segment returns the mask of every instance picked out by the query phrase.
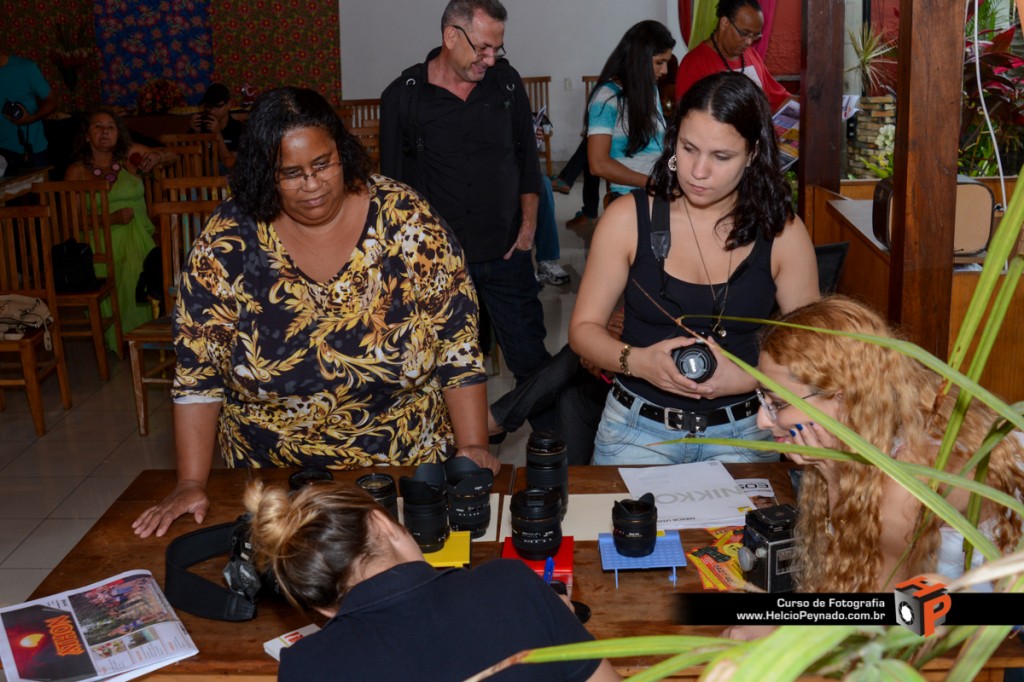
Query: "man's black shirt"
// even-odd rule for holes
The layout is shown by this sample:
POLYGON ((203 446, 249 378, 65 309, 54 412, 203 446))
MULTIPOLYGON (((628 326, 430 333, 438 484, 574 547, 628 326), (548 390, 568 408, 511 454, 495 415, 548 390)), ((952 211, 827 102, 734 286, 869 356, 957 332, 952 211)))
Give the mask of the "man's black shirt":
POLYGON ((515 242, 521 224, 520 194, 540 192, 541 182, 530 105, 518 73, 504 60, 499 60, 463 101, 452 92, 427 82, 427 63, 438 55, 441 48, 435 48, 424 62, 408 69, 381 94, 381 173, 405 182, 424 194, 460 240, 468 262, 481 262, 501 258, 515 242))

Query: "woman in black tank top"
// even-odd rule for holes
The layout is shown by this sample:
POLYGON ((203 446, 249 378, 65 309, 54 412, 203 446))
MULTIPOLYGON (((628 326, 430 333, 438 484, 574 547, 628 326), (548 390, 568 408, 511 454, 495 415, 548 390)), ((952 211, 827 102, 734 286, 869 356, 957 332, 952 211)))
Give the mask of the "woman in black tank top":
POLYGON ((699 81, 684 95, 666 137, 665 147, 645 190, 612 203, 597 227, 568 333, 573 350, 602 368, 618 373, 598 430, 593 461, 598 464, 668 464, 715 459, 721 461, 772 461, 778 455, 739 448, 693 444, 650 445, 695 435, 762 440, 769 434, 756 426, 756 381, 721 353, 719 345, 756 366, 758 324, 731 318, 768 318, 776 305, 784 313, 818 298, 816 261, 809 235, 791 207, 791 191, 779 168, 777 143, 765 94, 743 75, 723 71, 699 81), (621 341, 614 339, 603 326, 621 298, 625 303, 625 323, 621 341), (677 320, 701 337, 699 341, 678 325, 677 320))

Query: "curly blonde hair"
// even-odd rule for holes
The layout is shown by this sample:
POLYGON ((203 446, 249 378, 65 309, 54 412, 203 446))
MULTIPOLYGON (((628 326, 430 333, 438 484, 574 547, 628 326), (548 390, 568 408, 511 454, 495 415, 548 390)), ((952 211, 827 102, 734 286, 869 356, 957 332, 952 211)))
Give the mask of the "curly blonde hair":
MULTIPOLYGON (((773 361, 787 368, 793 377, 827 399, 842 395, 837 419, 896 460, 932 465, 956 398, 956 391, 942 396, 942 377, 900 352, 855 339, 807 330, 769 325, 763 335, 761 348, 773 361)), ((800 591, 877 591, 889 576, 878 575, 883 564, 880 509, 885 474, 874 466, 836 462, 838 477, 837 505, 829 511, 828 486, 822 474, 809 467, 801 485, 796 533, 800 591)), ((828 297, 790 312, 781 321, 806 326, 898 339, 885 321, 870 308, 849 298, 828 297)), ((1015 496, 1024 489, 1024 449, 1017 437, 1009 436, 997 446, 990 456, 987 484, 1015 496)), ((976 401, 968 412, 947 469, 958 472, 999 417, 976 401)), ((933 569, 939 541, 940 520, 934 516, 910 551, 905 569, 912 575, 933 569)), ((983 518, 996 517, 994 539, 1001 551, 1010 551, 1021 537, 1021 518, 988 506, 983 508, 983 518)))
POLYGON ((354 562, 372 557, 374 550, 369 518, 371 513, 383 509, 369 494, 359 488, 331 482, 324 482, 306 486, 292 494, 281 487, 265 487, 258 481, 249 484, 244 494, 244 505, 251 514, 251 538, 257 566, 261 569, 270 569, 277 581, 280 591, 295 606, 308 614, 317 608, 335 608, 351 586, 351 573, 354 562))

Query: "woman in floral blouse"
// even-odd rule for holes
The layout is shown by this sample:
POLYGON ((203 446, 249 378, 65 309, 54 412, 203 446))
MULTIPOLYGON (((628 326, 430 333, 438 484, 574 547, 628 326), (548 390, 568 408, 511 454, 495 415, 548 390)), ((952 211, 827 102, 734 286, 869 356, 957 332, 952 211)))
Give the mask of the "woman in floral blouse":
POLYGON ((410 187, 369 173, 366 153, 319 94, 306 89, 282 88, 264 94, 253 108, 230 183, 234 199, 219 207, 194 245, 180 285, 175 318, 177 366, 173 397, 179 485, 162 503, 145 511, 133 525, 138 535, 163 534, 176 517, 190 512, 201 523, 210 505, 205 490, 216 442, 228 466, 318 466, 349 468, 381 464, 412 465, 461 455, 497 470, 497 461, 487 450, 485 375, 477 339, 477 301, 458 244, 439 215, 410 187))

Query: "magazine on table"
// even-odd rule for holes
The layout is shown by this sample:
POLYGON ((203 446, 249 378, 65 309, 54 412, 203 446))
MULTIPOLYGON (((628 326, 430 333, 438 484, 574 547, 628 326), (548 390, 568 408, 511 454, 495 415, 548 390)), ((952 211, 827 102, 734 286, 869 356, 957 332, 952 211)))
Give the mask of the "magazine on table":
POLYGON ((773 115, 773 122, 778 140, 780 165, 782 170, 787 170, 799 159, 799 140, 800 106, 798 101, 790 99, 773 115))
POLYGON ((0 609, 0 659, 8 682, 35 680, 88 682, 94 680, 130 680, 199 652, 149 571, 137 570, 123 573, 82 588, 0 609))

